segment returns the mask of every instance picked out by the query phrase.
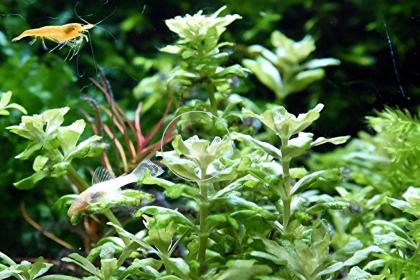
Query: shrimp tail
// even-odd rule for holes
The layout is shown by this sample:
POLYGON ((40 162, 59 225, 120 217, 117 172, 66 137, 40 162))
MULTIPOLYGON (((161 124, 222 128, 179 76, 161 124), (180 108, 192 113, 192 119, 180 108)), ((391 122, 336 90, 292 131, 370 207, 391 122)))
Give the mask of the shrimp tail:
POLYGON ((12 39, 12 42, 14 42, 18 41, 27 36, 28 35, 24 35, 22 34, 12 39))

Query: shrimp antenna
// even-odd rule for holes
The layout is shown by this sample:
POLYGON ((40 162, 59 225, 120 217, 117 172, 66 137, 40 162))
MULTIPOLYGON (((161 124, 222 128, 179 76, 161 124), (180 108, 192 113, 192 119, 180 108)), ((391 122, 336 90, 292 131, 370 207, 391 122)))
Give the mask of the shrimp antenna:
POLYGON ((4 14, 0 14, 0 17, 15 16, 17 16, 24 20, 26 23, 26 19, 20 14, 16 13, 6 13, 4 14))
MULTIPOLYGON (((97 27, 102 29, 106 32, 113 38, 116 43, 117 41, 117 40, 113 34, 105 28, 98 26, 96 26, 109 18, 115 13, 116 9, 116 8, 108 15, 104 18, 98 22, 94 24, 92 24, 87 21, 80 16, 77 11, 77 7, 79 3, 79 0, 75 5, 73 10, 76 17, 85 23, 91 26, 89 29, 93 27, 97 27)), ((88 33, 88 35, 90 41, 90 37, 88 33)), ((89 15, 91 15, 90 13, 89 15)))
MULTIPOLYGON (((79 3, 79 1, 77 1, 75 5, 73 10, 76 17, 82 21, 87 24, 91 24, 80 16, 77 11, 77 7, 79 3)), ((114 9, 111 13, 101 20, 96 23, 95 23, 91 25, 95 26, 110 18, 114 13, 115 13, 116 9, 115 7, 114 9)))

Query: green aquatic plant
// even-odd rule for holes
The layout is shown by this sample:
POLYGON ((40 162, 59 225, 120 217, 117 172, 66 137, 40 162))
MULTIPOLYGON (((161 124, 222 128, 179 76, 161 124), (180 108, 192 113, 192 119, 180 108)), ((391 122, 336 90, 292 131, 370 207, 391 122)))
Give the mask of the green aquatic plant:
POLYGON ((105 144, 100 142, 101 137, 97 136, 92 136, 82 142, 78 143, 81 136, 85 128, 85 120, 78 120, 67 126, 62 126, 65 114, 70 110, 67 106, 59 109, 50 109, 40 114, 36 114, 32 116, 23 116, 20 125, 9 126, 8 130, 28 140, 29 142, 24 150, 16 156, 17 159, 26 160, 37 154, 33 162, 33 166, 34 174, 15 183, 15 187, 23 189, 30 189, 39 181, 47 177, 60 177, 68 173, 70 177, 80 189, 87 188, 86 184, 82 182, 71 164, 74 159, 79 158, 93 157, 97 156, 103 151, 105 144))
MULTIPOLYGON (((23 261, 18 264, 10 258, 4 254, 0 252, 0 279, 9 279, 13 278, 18 280, 22 280, 45 279, 42 275, 48 272, 48 271, 53 265, 45 262, 42 257, 38 258, 33 264, 27 261, 23 261)), ((63 280, 66 278, 58 277, 57 280, 63 280)), ((69 277, 68 280, 72 280, 69 277)))
POLYGON ((352 204, 355 214, 348 218, 335 214, 335 224, 340 229, 340 233, 337 237, 337 242, 356 238, 375 245, 381 248, 376 259, 369 262, 359 270, 366 275, 366 279, 415 279, 419 277, 416 267, 419 263, 418 244, 418 213, 419 181, 416 174, 420 155, 417 148, 420 124, 417 116, 403 110, 388 108, 367 119, 373 133, 362 132, 346 146, 325 154, 314 154, 309 162, 311 167, 315 169, 336 166, 342 166, 346 168, 347 182, 335 188, 339 195, 346 201, 352 204), (369 232, 364 232, 361 228, 367 228, 369 232))
POLYGON ((184 91, 189 91, 195 86, 203 87, 209 99, 212 113, 217 114, 217 104, 216 93, 220 93, 222 97, 230 93, 232 87, 230 82, 230 78, 235 77, 243 77, 248 73, 246 69, 237 64, 225 67, 221 64, 228 58, 229 52, 221 50, 222 48, 232 46, 232 43, 224 42, 220 42, 221 36, 226 30, 226 27, 236 20, 241 18, 238 14, 219 15, 227 8, 224 6, 211 15, 205 15, 200 11, 192 16, 188 14, 183 17, 179 16, 165 21, 168 28, 179 36, 179 40, 173 45, 169 45, 161 49, 161 51, 179 55, 182 60, 179 67, 175 68, 170 79, 175 81, 183 87, 184 91))
POLYGON ((373 134, 361 132, 358 138, 351 141, 348 145, 333 152, 322 155, 314 155, 309 163, 313 167, 317 166, 323 168, 330 165, 339 165, 348 168, 348 175, 351 180, 360 185, 367 186, 372 186, 380 192, 385 193, 389 192, 393 194, 400 195, 410 186, 419 186, 419 181, 417 175, 418 163, 420 160, 419 143, 420 131, 420 122, 418 116, 410 114, 408 111, 388 108, 374 116, 367 118, 368 124, 373 131, 373 134))
MULTIPOLYGON (((319 104, 302 114, 294 115, 282 106, 257 103, 233 91, 234 77, 245 77, 247 70, 239 65, 224 66, 233 43, 222 42, 226 27, 241 17, 235 14, 223 15, 224 6, 213 14, 205 16, 202 12, 166 20, 166 26, 180 37, 175 44, 164 47, 162 51, 174 54, 180 59, 171 73, 168 85, 165 76, 156 75, 139 83, 135 91, 138 98, 156 94, 133 112, 123 110, 125 99, 117 105, 111 87, 102 70, 98 80, 92 80, 108 104, 100 103, 101 98, 86 97, 94 112, 80 108, 96 134, 81 141, 85 128, 85 121, 79 119, 67 126, 63 125, 69 107, 48 110, 40 114, 22 117, 21 123, 7 129, 27 140, 27 148, 16 157, 25 160, 33 159, 34 174, 16 183, 17 188, 29 189, 45 177, 65 178, 77 188, 57 201, 56 208, 67 212, 76 231, 82 234, 85 252, 70 252, 61 260, 74 270, 66 274, 47 274, 51 265, 43 259, 18 264, 12 259, 1 253, 0 278, 74 280, 142 279, 185 280, 296 280, 418 278, 418 225, 420 193, 416 175, 417 162, 418 118, 405 112, 388 110, 368 120, 376 134, 364 135, 341 150, 307 160, 318 146, 326 144, 340 145, 349 140, 348 136, 330 138, 318 137, 309 130, 321 116, 323 105, 319 104), (143 159, 153 156, 160 148, 160 165, 168 169, 161 178, 149 168, 131 170, 143 159), (179 91, 187 98, 171 116, 171 100, 161 101, 179 91), (92 186, 74 169, 75 159, 80 159, 85 170, 93 170, 92 186), (91 168, 87 158, 100 156, 107 171, 91 168), (114 158, 106 147, 107 142, 115 146, 114 158), (109 175, 114 169, 120 171, 117 179, 109 175), (165 133, 159 136, 159 130, 166 125, 165 133), (150 129, 150 135, 143 134, 143 128, 150 129), (164 146, 171 141, 172 147, 164 146)), ((272 42, 276 50, 272 52, 260 46, 251 47, 255 60, 244 60, 245 65, 282 100, 290 94, 301 90, 324 75, 324 66, 339 64, 336 59, 307 59, 316 46, 309 36, 296 43, 278 32, 273 32, 272 42)), ((5 110, 18 107, 9 105, 9 93, 0 102, 5 110)), ((131 23, 127 21, 122 25, 130 30, 131 23)), ((138 58, 137 63, 150 63, 138 58)))
POLYGON ((292 160, 306 152, 312 147, 328 143, 336 144, 341 144, 347 141, 349 137, 345 136, 328 139, 322 137, 315 139, 313 133, 302 132, 319 118, 323 105, 319 104, 306 113, 295 116, 287 111, 284 107, 278 106, 266 111, 262 114, 258 115, 248 110, 244 110, 244 115, 254 117, 261 121, 265 126, 274 132, 281 142, 281 148, 275 147, 268 143, 257 140, 247 135, 236 133, 236 138, 254 143, 276 159, 281 163, 282 175, 281 185, 278 189, 278 193, 282 200, 283 230, 287 232, 291 216, 291 204, 294 194, 308 186, 318 177, 326 176, 325 172, 316 173, 304 175, 296 184, 292 186, 292 177, 290 171, 291 167, 290 164, 292 160))
POLYGON ((10 103, 11 97, 12 97, 12 93, 13 92, 10 91, 2 93, 0 100, 0 115, 6 115, 6 116, 10 114, 9 110, 11 109, 15 109, 19 111, 24 114, 27 114, 27 112, 25 108, 20 105, 16 103, 10 103))
POLYGON ((308 35, 300 41, 296 42, 289 38, 279 31, 274 31, 271 35, 271 40, 274 50, 272 51, 260 45, 253 45, 248 48, 248 52, 256 58, 250 59, 244 59, 243 64, 254 73, 261 83, 262 83, 274 92, 278 101, 282 101, 290 94, 304 90, 311 84, 321 79, 325 76, 325 67, 330 66, 339 65, 340 61, 334 58, 308 59, 311 53, 316 49, 314 39, 308 35))

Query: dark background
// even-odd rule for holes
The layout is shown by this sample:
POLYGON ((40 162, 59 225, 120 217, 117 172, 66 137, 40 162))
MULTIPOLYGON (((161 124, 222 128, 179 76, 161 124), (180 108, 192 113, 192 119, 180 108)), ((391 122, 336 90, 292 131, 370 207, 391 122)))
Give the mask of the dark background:
MULTIPOLYGON (((177 39, 166 27, 163 20, 187 13, 193 14, 201 9, 210 14, 226 4, 228 13, 239 13, 244 18, 232 24, 225 35, 226 39, 240 45, 259 44, 270 47, 269 40, 272 31, 279 30, 295 40, 300 40, 308 33, 316 39, 317 47, 313 57, 334 57, 341 60, 341 66, 328 68, 326 78, 310 86, 307 90, 288 97, 285 102, 289 111, 299 113, 318 102, 325 103, 325 110, 315 128, 322 136, 353 135, 365 127, 365 116, 386 106, 405 108, 415 112, 419 103, 419 76, 420 4, 419 0, 389 1, 376 0, 318 1, 303 0, 181 1, 41 1, 28 0, 13 1, 3 0, 0 4, 0 91, 12 90, 14 94, 13 101, 22 104, 32 114, 39 113, 46 109, 68 106, 72 108, 68 121, 82 117, 77 108, 87 107, 80 97, 84 95, 99 96, 88 79, 96 76, 99 67, 103 68, 114 90, 116 100, 128 111, 134 111, 137 100, 133 95, 133 89, 142 79, 155 73, 165 66, 158 49, 177 39), (26 29, 47 25, 82 21, 75 16, 75 10, 84 19, 93 23, 106 19, 90 32, 93 52, 88 45, 83 46, 78 56, 70 61, 63 61, 67 53, 66 49, 49 53, 43 49, 39 41, 30 46, 27 39, 14 44, 10 40, 26 29)), ((17 191, 11 183, 30 174, 30 164, 13 159, 23 148, 21 139, 7 132, 4 127, 18 122, 20 117, 16 112, 10 117, 1 117, 0 122, 0 139, 1 143, 0 164, 0 250, 13 257, 34 257, 42 255, 56 259, 62 252, 59 246, 38 233, 24 221, 19 210, 19 202, 24 200, 29 213, 33 219, 62 238, 74 244, 79 242, 65 216, 65 211, 53 208, 55 200, 66 191, 61 181, 48 179, 29 191, 17 191)), ((241 88, 241 94, 256 101, 274 102, 273 94, 251 75, 241 88)), ((244 57, 240 52, 234 52, 231 62, 239 62, 244 57)), ((162 111, 157 110, 144 117, 152 119, 162 111)), ((47 47, 52 48, 54 44, 49 42, 47 47)), ((98 163, 91 161, 92 166, 98 163)))

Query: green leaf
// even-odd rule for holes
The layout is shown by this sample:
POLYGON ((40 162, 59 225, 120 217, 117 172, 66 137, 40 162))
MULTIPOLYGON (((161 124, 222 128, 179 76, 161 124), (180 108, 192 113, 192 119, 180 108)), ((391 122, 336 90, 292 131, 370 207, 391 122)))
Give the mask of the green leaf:
POLYGON ((266 86, 274 92, 279 99, 282 99, 286 97, 286 92, 284 91, 283 82, 279 72, 276 67, 274 67, 270 61, 260 56, 255 59, 256 60, 246 59, 241 62, 255 74, 260 81, 266 86))
POLYGON ((181 213, 175 210, 157 206, 146 206, 139 209, 136 213, 136 217, 140 217, 144 214, 153 215, 151 216, 164 215, 168 215, 173 217, 177 223, 181 223, 193 229, 195 229, 195 225, 186 217, 181 213))
POLYGON ((295 92, 300 91, 306 88, 311 84, 321 79, 325 76, 325 70, 323 69, 312 69, 314 70, 309 70, 303 71, 294 76, 292 80, 287 86, 288 93, 289 92, 295 92))
POLYGON ((188 180, 196 181, 203 180, 212 181, 212 182, 229 180, 235 177, 235 174, 230 167, 225 165, 225 163, 236 163, 224 160, 233 154, 233 148, 232 143, 228 136, 222 138, 216 137, 210 142, 207 140, 201 139, 196 135, 184 141, 179 135, 173 142, 174 151, 159 153, 163 158, 162 162, 166 165, 177 175, 188 180))
POLYGON ((43 276, 39 278, 36 279, 39 280, 81 280, 81 278, 79 278, 71 276, 61 275, 56 274, 53 274, 49 275, 43 276))
POLYGON ((113 274, 118 270, 118 260, 115 258, 104 258, 106 259, 101 259, 101 270, 103 279, 112 279, 113 274))
POLYGON ((257 264, 255 260, 232 260, 228 261, 226 265, 229 268, 214 279, 219 280, 235 280, 239 279, 244 280, 254 279, 255 276, 262 275, 267 275, 271 273, 272 269, 267 265, 257 264))
POLYGON ((238 222, 230 216, 232 214, 216 214, 212 215, 209 215, 206 219, 207 223, 207 227, 210 229, 212 229, 217 226, 225 224, 227 224, 235 229, 238 229, 239 227, 238 222))
POLYGON ((101 273, 100 272, 89 260, 82 256, 76 253, 72 253, 66 257, 65 256, 62 260, 66 262, 70 262, 75 264, 79 266, 91 274, 100 278, 101 277, 101 273))
POLYGON ((176 276, 170 275, 166 275, 168 276, 159 277, 159 279, 164 280, 183 280, 183 279, 176 276))
POLYGON ((66 160, 71 160, 75 158, 79 158, 94 157, 98 156, 102 153, 106 146, 105 142, 104 144, 99 141, 103 138, 102 137, 95 135, 81 142, 72 150, 66 155, 66 160))
POLYGON ((156 250, 154 249, 144 241, 142 240, 144 236, 140 237, 136 235, 132 234, 121 227, 110 222, 107 223, 107 224, 115 228, 115 229, 122 239, 125 238, 134 242, 140 245, 142 248, 151 252, 156 252, 156 250))
POLYGON ((303 177, 294 185, 293 186, 291 190, 291 195, 295 194, 298 190, 308 188, 319 180, 326 181, 331 181, 340 180, 341 176, 341 170, 336 168, 335 169, 331 169, 316 171, 307 175, 303 177))
POLYGON ((78 120, 68 126, 59 127, 58 130, 58 138, 60 142, 61 149, 62 149, 65 155, 69 153, 73 150, 85 128, 85 121, 83 120, 78 120))
POLYGON ((402 196, 408 203, 416 205, 420 205, 420 188, 417 188, 410 186, 402 196))
MULTIPOLYGON (((251 210, 255 213, 253 215, 258 214, 267 219, 273 219, 274 215, 267 210, 253 202, 247 200, 231 194, 231 195, 220 198, 218 200, 214 200, 214 202, 220 201, 221 202, 230 204, 243 209, 251 210)), ((235 213, 239 213, 239 211, 237 211, 231 215, 235 215, 235 213)))
POLYGON ((320 59, 313 59, 303 64, 303 67, 307 69, 311 69, 320 68, 328 66, 336 66, 341 64, 340 60, 333 58, 324 58, 320 59))
POLYGON ((283 152, 289 156, 289 157, 293 158, 301 155, 310 149, 310 145, 312 141, 313 137, 312 133, 299 132, 298 136, 289 140, 288 143, 287 147, 283 148, 285 152, 283 152))
POLYGON ((41 149, 43 145, 42 143, 38 143, 34 141, 34 142, 29 143, 25 150, 19 154, 14 158, 18 159, 25 160, 29 158, 33 153, 41 149))
POLYGON ((287 112, 285 108, 281 106, 277 106, 264 112, 263 114, 259 115, 245 109, 243 109, 243 114, 249 116, 254 117, 258 119, 277 134, 281 139, 289 139, 293 135, 303 131, 315 121, 319 118, 320 114, 319 113, 323 108, 323 104, 317 104, 314 108, 310 110, 306 113, 295 116, 287 112))
POLYGON ((10 103, 12 104, 8 104, 5 108, 6 109, 10 109, 10 108, 19 110, 21 113, 26 114, 28 113, 24 107, 16 103, 10 103))
POLYGON ((30 275, 31 279, 34 279, 46 273, 53 265, 54 264, 46 263, 42 257, 39 257, 32 265, 31 269, 30 270, 30 275))
POLYGON ((301 167, 297 167, 299 168, 290 168, 290 176, 295 179, 300 179, 306 175, 308 174, 308 172, 305 168, 301 167))
POLYGON ((10 112, 4 109, 0 109, 0 115, 6 116, 10 115, 10 112))
POLYGON ((8 92, 4 92, 1 96, 0 103, 0 108, 4 108, 8 105, 10 101, 12 96, 12 92, 10 91, 6 91, 8 92))
POLYGON ((42 156, 40 155, 36 157, 33 163, 33 170, 36 172, 41 171, 44 167, 48 161, 49 160, 48 157, 42 156))
POLYGON ((15 187, 19 189, 26 190, 33 188, 36 183, 43 179, 47 176, 47 172, 41 170, 41 171, 36 172, 30 176, 23 179, 17 182, 13 183, 15 187))
POLYGON ((326 143, 330 143, 335 145, 339 145, 344 143, 348 141, 350 138, 350 136, 342 136, 338 137, 330 138, 329 139, 322 137, 317 138, 316 140, 311 143, 311 146, 316 146, 321 145, 326 143))
POLYGON ((1 252, 0 253, 0 259, 8 265, 11 266, 16 265, 16 263, 9 257, 5 254, 1 252))
POLYGON ((155 184, 165 189, 165 194, 170 198, 174 198, 172 199, 178 198, 182 196, 193 198, 197 198, 199 196, 199 192, 196 187, 188 186, 190 185, 180 184, 176 184, 170 181, 160 178, 152 176, 151 175, 148 171, 142 180, 141 183, 147 185, 153 185, 155 184))
POLYGON ((349 273, 345 279, 346 280, 369 280, 372 275, 369 273, 361 269, 357 266, 356 267, 352 267, 349 273))
POLYGON ((45 131, 47 135, 48 134, 54 132, 64 121, 64 117, 70 109, 69 107, 62 107, 64 108, 52 109, 48 110, 44 112, 40 115, 42 119, 43 122, 46 123, 46 127, 45 131))
POLYGON ((374 253, 379 253, 383 252, 383 250, 377 246, 373 245, 369 246, 369 247, 359 250, 354 253, 352 257, 343 262, 338 262, 328 267, 317 274, 317 277, 330 274, 335 272, 339 270, 343 267, 351 267, 363 261, 369 257, 369 254, 374 253))
MULTIPOLYGON (((5 269, 5 270, 0 271, 0 278, 1 280, 6 279, 10 279, 10 277, 16 272, 14 271, 9 269, 5 269)), ((16 279, 20 279, 25 280, 24 278, 20 277, 16 279)))
POLYGON ((186 280, 191 279, 188 275, 190 274, 190 270, 189 266, 184 259, 180 258, 170 258, 162 254, 158 254, 162 259, 164 263, 166 268, 171 271, 176 272, 173 274, 176 274, 186 280))
POLYGON ((256 184, 259 183, 259 180, 253 176, 249 174, 245 176, 236 180, 220 190, 210 197, 210 200, 217 199, 226 195, 232 192, 240 190, 242 187, 256 184))
POLYGON ((266 152, 274 157, 280 160, 282 156, 281 151, 272 145, 268 143, 261 141, 258 140, 249 135, 244 134, 236 132, 233 132, 231 135, 234 140, 237 140, 248 141, 258 146, 266 152))

